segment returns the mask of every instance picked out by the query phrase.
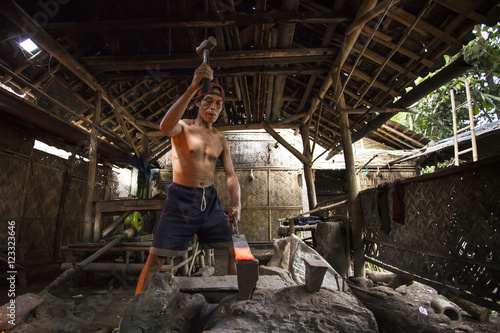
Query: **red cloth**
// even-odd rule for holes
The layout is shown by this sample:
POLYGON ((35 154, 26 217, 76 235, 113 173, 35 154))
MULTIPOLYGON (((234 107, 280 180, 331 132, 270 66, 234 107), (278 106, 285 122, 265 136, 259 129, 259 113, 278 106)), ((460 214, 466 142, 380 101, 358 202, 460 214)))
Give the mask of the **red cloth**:
POLYGON ((396 179, 393 184, 393 212, 392 217, 393 221, 398 222, 396 223, 404 224, 405 207, 404 200, 404 190, 401 181, 401 179, 396 179))

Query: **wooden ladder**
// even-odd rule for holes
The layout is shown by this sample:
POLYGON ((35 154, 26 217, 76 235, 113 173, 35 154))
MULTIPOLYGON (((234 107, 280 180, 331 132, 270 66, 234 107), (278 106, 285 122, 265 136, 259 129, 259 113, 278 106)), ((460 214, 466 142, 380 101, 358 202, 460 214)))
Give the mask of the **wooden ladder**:
POLYGON ((473 161, 477 161, 478 159, 474 121, 473 114, 472 101, 470 91, 469 81, 466 79, 466 84, 467 102, 462 104, 457 107, 455 105, 455 96, 453 88, 450 91, 452 107, 453 121, 454 143, 455 161, 455 165, 459 167, 459 155, 467 153, 472 151, 473 157, 473 161), (470 125, 463 128, 457 131, 457 123, 456 110, 457 110, 468 105, 470 121, 470 125), (458 134, 465 131, 470 129, 471 144, 471 148, 460 151, 458 143, 458 134))

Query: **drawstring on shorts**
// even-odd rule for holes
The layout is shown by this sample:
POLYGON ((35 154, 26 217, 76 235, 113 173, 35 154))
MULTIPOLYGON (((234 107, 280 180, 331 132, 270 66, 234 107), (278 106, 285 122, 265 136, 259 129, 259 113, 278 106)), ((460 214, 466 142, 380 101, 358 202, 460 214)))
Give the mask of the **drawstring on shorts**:
POLYGON ((205 211, 206 207, 205 189, 203 186, 203 191, 201 203, 200 208, 202 212, 205 211))

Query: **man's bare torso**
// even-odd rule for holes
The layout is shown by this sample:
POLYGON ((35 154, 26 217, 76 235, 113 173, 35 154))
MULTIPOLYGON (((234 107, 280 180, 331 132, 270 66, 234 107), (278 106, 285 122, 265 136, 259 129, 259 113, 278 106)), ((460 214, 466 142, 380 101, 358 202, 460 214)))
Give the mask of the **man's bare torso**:
POLYGON ((172 138, 172 143, 173 147, 172 152, 173 181, 178 184, 194 187, 206 187, 212 185, 214 182, 216 162, 223 149, 219 132, 215 129, 195 125, 193 120, 181 120, 183 128, 181 133, 172 138))

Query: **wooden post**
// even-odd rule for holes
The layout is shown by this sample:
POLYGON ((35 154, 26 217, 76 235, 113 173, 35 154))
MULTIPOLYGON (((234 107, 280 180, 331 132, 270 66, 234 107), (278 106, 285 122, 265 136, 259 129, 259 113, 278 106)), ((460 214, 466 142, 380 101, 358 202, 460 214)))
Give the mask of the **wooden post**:
POLYGON ((469 80, 466 80, 466 92, 468 104, 469 113, 470 121, 470 132, 473 156, 473 161, 477 161, 478 159, 478 155, 477 148, 475 131, 474 118, 474 112, 472 104, 472 100, 470 90, 469 80))
POLYGON ((310 147, 308 126, 300 126, 300 132, 302 137, 303 147, 303 154, 310 163, 304 163, 304 173, 306 184, 309 203, 309 208, 310 210, 314 209, 317 205, 317 200, 314 181, 314 177, 312 167, 312 153, 310 147))
POLYGON ((364 277, 365 275, 363 239, 362 232, 362 218, 359 203, 359 182, 356 175, 353 149, 349 125, 348 115, 342 114, 340 117, 341 135, 343 147, 347 179, 348 183, 348 208, 352 232, 354 259, 354 277, 364 277))
MULTIPOLYGON (((90 135, 89 164, 87 186, 87 193, 85 205, 84 220, 84 229, 83 242, 92 242, 93 226, 93 207, 95 183, 97 166, 97 155, 98 131, 96 127, 92 127, 90 135)), ((102 92, 97 91, 96 102, 94 113, 94 123, 99 124, 101 112, 101 108, 102 92)), ((95 241, 99 241, 99 239, 95 239, 95 241)))
MULTIPOLYGON (((363 240, 362 233, 362 216, 359 204, 359 182, 355 170, 354 154, 352 146, 352 139, 350 131, 349 119, 347 114, 340 114, 339 119, 346 170, 349 191, 348 194, 348 210, 350 219, 347 219, 348 224, 347 229, 347 242, 349 242, 349 223, 352 227, 352 233, 354 257, 354 277, 365 277, 363 240)), ((344 64, 364 26, 356 24, 355 29, 344 37, 344 42, 340 51, 330 72, 335 72, 335 79, 325 80, 321 91, 319 97, 323 98, 331 83, 332 83, 338 103, 336 104, 343 109, 347 109, 342 90, 342 84, 340 70, 344 64)), ((376 6, 377 0, 364 0, 358 10, 355 20, 361 22, 361 18, 376 6)), ((347 259, 350 267, 350 250, 347 254, 347 259)), ((315 103, 314 108, 319 105, 315 103)))
POLYGON ((70 166, 73 162, 73 156, 70 156, 66 165, 66 169, 63 174, 63 183, 61 191, 60 201, 56 218, 56 224, 54 242, 53 261, 55 263, 58 261, 60 250, 62 235, 62 226, 64 222, 63 217, 65 204, 67 191, 68 191, 69 173, 70 166))
POLYGON ((459 166, 459 148, 458 144, 457 123, 457 117, 456 113, 455 98, 454 91, 452 88, 450 91, 450 95, 452 107, 453 130, 454 136, 454 150, 455 162, 455 166, 459 166))

